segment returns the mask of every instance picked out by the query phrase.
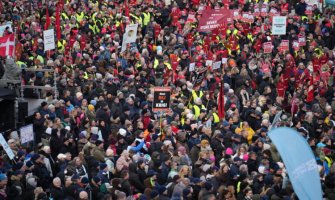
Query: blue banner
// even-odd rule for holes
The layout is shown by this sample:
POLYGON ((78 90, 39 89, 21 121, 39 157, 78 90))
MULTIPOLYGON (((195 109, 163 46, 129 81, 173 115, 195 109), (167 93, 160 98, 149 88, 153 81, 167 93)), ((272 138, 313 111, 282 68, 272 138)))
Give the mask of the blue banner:
POLYGON ((276 147, 281 156, 286 168, 291 182, 293 186, 294 190, 298 197, 302 200, 322 200, 322 194, 320 178, 317 164, 313 153, 311 149, 306 140, 299 133, 292 129, 284 127, 280 127, 270 131, 268 135, 276 147))

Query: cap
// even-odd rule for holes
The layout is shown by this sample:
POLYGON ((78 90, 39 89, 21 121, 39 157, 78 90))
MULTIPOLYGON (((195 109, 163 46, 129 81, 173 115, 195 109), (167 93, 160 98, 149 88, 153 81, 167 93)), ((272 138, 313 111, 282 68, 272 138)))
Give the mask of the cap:
POLYGON ((71 177, 71 181, 75 181, 80 179, 80 176, 78 174, 75 174, 71 177))
POLYGON ((95 143, 96 146, 100 146, 98 145, 103 144, 103 141, 99 140, 98 139, 95 143))
POLYGON ((102 180, 97 176, 95 176, 94 178, 93 176, 93 181, 96 183, 98 183, 102 180))
POLYGON ((124 137, 126 137, 127 131, 125 129, 121 128, 119 130, 119 134, 123 136, 124 137))
POLYGON ((32 161, 35 161, 40 158, 40 155, 38 154, 34 154, 31 158, 32 161))
POLYGON ((242 160, 238 157, 235 157, 233 160, 235 162, 240 161, 242 160))
POLYGON ((232 148, 227 148, 226 150, 226 154, 229 155, 233 155, 233 151, 232 148))
POLYGON ((320 142, 317 144, 317 148, 323 148, 327 146, 323 143, 321 142, 320 142))
POLYGON ((108 166, 107 165, 106 163, 100 163, 99 167, 101 171, 102 170, 104 169, 108 166))
POLYGON ((155 171, 150 169, 149 171, 148 169, 147 176, 151 177, 152 176, 157 175, 157 171, 156 173, 155 171))
POLYGON ((195 146, 196 145, 201 143, 201 140, 199 139, 195 139, 194 142, 195 146))
POLYGON ((83 184, 88 184, 89 183, 89 179, 86 177, 82 177, 81 182, 83 184))
POLYGON ((22 168, 24 164, 23 162, 20 162, 16 163, 13 167, 14 172, 16 170, 18 170, 22 168))
POLYGON ((7 178, 6 174, 1 173, 0 176, 0 181, 7 180, 7 178))
POLYGON ((30 168, 30 167, 34 165, 32 161, 28 161, 27 163, 26 161, 26 167, 30 168))
POLYGON ((226 127, 230 126, 229 122, 225 120, 223 122, 223 126, 226 127))
POLYGON ((85 138, 86 136, 86 131, 82 131, 79 135, 79 138, 85 138))

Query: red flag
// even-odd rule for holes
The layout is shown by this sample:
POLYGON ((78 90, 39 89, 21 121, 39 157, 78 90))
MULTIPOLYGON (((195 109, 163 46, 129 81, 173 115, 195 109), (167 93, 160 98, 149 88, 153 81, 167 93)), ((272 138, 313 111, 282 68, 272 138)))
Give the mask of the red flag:
POLYGON ((18 42, 15 48, 15 56, 17 60, 20 60, 22 54, 22 50, 23 48, 21 43, 19 42, 18 42))
POLYGON ((44 25, 44 30, 48 30, 51 23, 50 16, 49 15, 48 8, 46 8, 46 21, 44 25))
POLYGON ((218 115, 220 119, 223 119, 225 116, 224 98, 224 85, 223 80, 221 83, 220 90, 218 98, 218 115))
POLYGON ((86 35, 84 34, 81 36, 80 43, 81 50, 84 50, 86 46, 86 35))
POLYGON ((56 7, 56 20, 55 24, 56 30, 57 40, 60 40, 61 39, 61 35, 60 20, 60 7, 59 2, 56 7))
POLYGON ((124 1, 125 11, 125 16, 128 17, 129 20, 129 11, 128 0, 126 0, 124 1))
POLYGON ((10 34, 2 37, 0 37, 0 56, 4 57, 9 56, 13 57, 15 46, 15 38, 14 34, 10 34))

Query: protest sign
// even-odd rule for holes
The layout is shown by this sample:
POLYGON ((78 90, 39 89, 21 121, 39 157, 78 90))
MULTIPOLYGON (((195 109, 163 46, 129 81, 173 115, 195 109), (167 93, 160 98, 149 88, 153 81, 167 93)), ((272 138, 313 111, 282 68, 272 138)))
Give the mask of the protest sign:
POLYGON ((20 138, 21 144, 24 144, 35 140, 34 139, 33 125, 31 124, 20 128, 20 138))
POLYGON ((155 87, 154 90, 153 108, 153 111, 155 112, 162 111, 160 112, 168 111, 170 106, 171 88, 169 87, 155 87))
POLYGON ((272 35, 286 35, 286 25, 287 25, 286 23, 287 19, 286 21, 286 16, 275 16, 273 17, 272 26, 272 35))
POLYGON ((0 137, 0 144, 3 148, 7 154, 11 161, 14 157, 15 157, 15 156, 12 150, 9 146, 7 142, 4 138, 1 132, 0 137))
POLYGON ((221 61, 216 61, 218 62, 214 62, 213 65, 212 69, 214 70, 219 69, 220 69, 221 65, 221 61))
POLYGON ((229 18, 232 19, 232 11, 224 9, 215 9, 211 10, 208 10, 205 12, 204 13, 199 21, 198 30, 200 32, 207 32, 211 31, 216 28, 221 28, 226 26, 229 18))
POLYGON ((263 45, 263 49, 264 53, 268 54, 266 53, 272 53, 272 43, 270 42, 265 42, 263 45))
POLYGON ((44 47, 44 51, 52 50, 55 49, 55 41, 54 30, 52 29, 47 30, 43 31, 43 37, 44 47))
POLYGON ((195 63, 190 63, 189 68, 189 72, 195 71, 195 63))
POLYGON ((282 40, 280 47, 280 51, 288 51, 289 49, 289 40, 282 40))
POLYGON ((127 46, 127 44, 132 43, 134 43, 135 42, 137 38, 137 34, 138 24, 131 24, 127 25, 125 32, 123 36, 123 40, 122 44, 121 53, 125 51, 127 46))

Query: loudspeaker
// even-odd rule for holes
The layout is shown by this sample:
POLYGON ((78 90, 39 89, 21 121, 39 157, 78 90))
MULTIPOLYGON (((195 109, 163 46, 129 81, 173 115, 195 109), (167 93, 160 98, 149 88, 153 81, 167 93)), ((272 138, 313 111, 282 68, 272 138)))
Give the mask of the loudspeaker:
POLYGON ((27 116, 28 118, 28 102, 26 101, 19 101, 18 104, 18 122, 20 123, 24 123, 26 118, 27 116))
POLYGON ((4 100, 0 100, 0 132, 2 132, 10 129, 14 129, 15 127, 15 101, 11 99, 6 99, 4 100))

